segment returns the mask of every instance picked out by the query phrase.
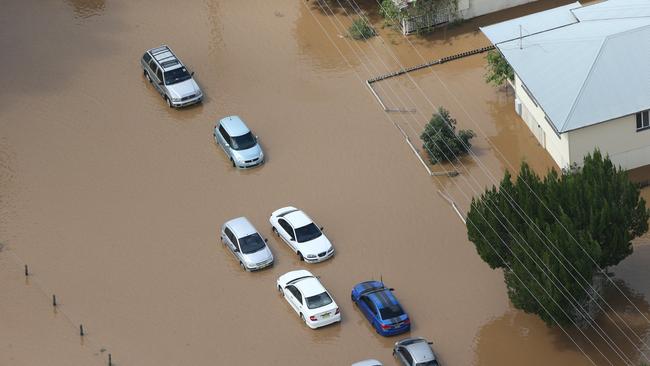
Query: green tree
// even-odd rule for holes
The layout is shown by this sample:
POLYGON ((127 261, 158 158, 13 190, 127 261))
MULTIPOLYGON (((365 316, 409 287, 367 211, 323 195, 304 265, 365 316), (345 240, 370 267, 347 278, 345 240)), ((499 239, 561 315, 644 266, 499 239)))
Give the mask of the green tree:
POLYGON ((382 0, 379 9, 379 13, 384 19, 385 24, 395 24, 399 22, 402 16, 402 12, 395 4, 393 0, 382 0))
POLYGON ((490 83, 496 86, 501 86, 508 80, 514 80, 514 72, 512 68, 499 51, 493 50, 488 52, 486 57, 487 61, 487 72, 485 76, 486 83, 490 83))
POLYGON ((452 118, 446 109, 440 107, 427 124, 423 132, 420 137, 424 144, 423 146, 429 157, 430 162, 434 164, 451 160, 460 155, 466 154, 471 147, 470 141, 476 134, 470 130, 460 130, 456 134, 456 120, 452 118))
POLYGON ((524 162, 515 181, 507 171, 498 188, 492 187, 472 201, 467 219, 468 238, 475 244, 478 254, 490 267, 503 269, 509 297, 516 308, 536 314, 549 325, 557 323, 564 325, 584 318, 585 309, 591 295, 587 292, 598 269, 616 264, 632 253, 631 240, 647 232, 650 215, 637 185, 630 182, 625 172, 615 166, 597 150, 585 158, 582 168, 560 174, 551 170, 542 180, 524 162))
POLYGON ((357 40, 366 40, 376 35, 376 33, 374 29, 365 18, 358 18, 353 21, 351 26, 349 27, 348 31, 351 37, 357 40))

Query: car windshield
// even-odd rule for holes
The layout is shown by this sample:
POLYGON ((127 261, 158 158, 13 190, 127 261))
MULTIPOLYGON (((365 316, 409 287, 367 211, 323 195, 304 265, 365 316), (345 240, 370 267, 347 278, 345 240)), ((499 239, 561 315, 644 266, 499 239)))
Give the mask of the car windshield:
POLYGON ((318 227, 313 223, 307 225, 296 229, 297 242, 305 242, 321 237, 322 233, 318 227))
POLYGON ((265 243, 259 234, 255 233, 239 239, 240 248, 242 253, 247 254, 253 253, 259 251, 265 247, 265 243))
POLYGON ((380 314, 382 319, 386 320, 402 316, 404 312, 400 306, 401 305, 395 304, 391 304, 387 306, 380 309, 379 308, 380 314))
POLYGON ((190 75, 185 67, 181 67, 179 68, 164 72, 165 85, 170 85, 174 84, 190 79, 192 75, 190 75))
POLYGON ((236 150, 245 150, 254 147, 257 143, 256 139, 255 138, 252 134, 253 133, 249 132, 245 134, 240 136, 236 136, 232 137, 232 147, 236 150))
POLYGON ((322 293, 314 296, 308 297, 306 299, 307 307, 310 309, 314 309, 322 307, 328 305, 332 303, 332 300, 328 293, 324 292, 322 293))

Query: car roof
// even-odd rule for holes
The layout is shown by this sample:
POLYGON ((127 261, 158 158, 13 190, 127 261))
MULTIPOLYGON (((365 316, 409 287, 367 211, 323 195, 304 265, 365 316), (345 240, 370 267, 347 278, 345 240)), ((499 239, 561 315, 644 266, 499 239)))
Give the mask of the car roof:
POLYGON ((220 123, 226 131, 230 136, 240 136, 250 132, 249 128, 246 125, 242 119, 238 116, 229 116, 220 120, 220 123))
POLYGON ((297 210, 288 213, 282 216, 284 218, 289 221, 291 225, 295 228, 303 227, 304 226, 309 224, 313 222, 303 211, 297 210))
POLYGON ((385 289, 377 291, 361 296, 366 297, 374 303, 377 308, 380 309, 388 308, 397 305, 401 306, 395 297, 389 289, 385 288, 385 289))
POLYGON ((412 338, 400 342, 403 347, 408 350, 413 359, 417 363, 431 361, 436 359, 434 354, 427 340, 422 338, 412 338))
POLYGON ((161 45, 161 46, 147 50, 157 62, 164 71, 172 70, 183 66, 180 61, 170 48, 166 45, 161 45))
POLYGON ((225 225, 228 226, 238 239, 245 236, 253 234, 257 232, 251 222, 245 217, 240 217, 228 221, 225 225))
POLYGON ((308 277, 299 280, 292 284, 304 295, 302 296, 308 297, 320 294, 326 291, 318 279, 314 277, 308 277))
POLYGON ((365 360, 357 362, 351 365, 352 366, 381 366, 382 364, 381 362, 375 359, 367 359, 369 360, 365 360))

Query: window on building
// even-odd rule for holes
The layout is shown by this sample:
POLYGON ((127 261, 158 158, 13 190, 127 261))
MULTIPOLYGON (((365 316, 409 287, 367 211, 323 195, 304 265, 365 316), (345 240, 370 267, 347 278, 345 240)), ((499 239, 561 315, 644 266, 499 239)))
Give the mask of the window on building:
POLYGON ((650 111, 644 111, 636 114, 636 127, 637 131, 645 130, 646 129, 650 128, 650 111))

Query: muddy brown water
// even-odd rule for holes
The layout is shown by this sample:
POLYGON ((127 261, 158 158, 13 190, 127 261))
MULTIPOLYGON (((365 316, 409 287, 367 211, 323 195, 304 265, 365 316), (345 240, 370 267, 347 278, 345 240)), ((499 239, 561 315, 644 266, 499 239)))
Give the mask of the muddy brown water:
MULTIPOLYGON (((398 67, 387 50, 394 50, 406 66, 422 61, 399 36, 384 28, 381 39, 357 44, 369 57, 356 57, 335 18, 299 1, 185 1, 182 6, 173 1, 6 1, 0 14, 2 62, 0 101, 0 242, 0 365, 102 365, 110 351, 118 365, 296 364, 341 365, 372 357, 394 365, 390 352, 394 339, 377 336, 348 298, 354 283, 383 276, 414 320, 411 335, 430 338, 445 365, 588 365, 588 361, 562 332, 545 327, 538 319, 510 308, 500 272, 489 270, 466 239, 465 228, 435 190, 446 189, 464 209, 473 190, 491 183, 490 170, 496 178, 524 157, 540 172, 555 166, 513 112, 511 97, 482 83, 483 63, 481 55, 412 75, 430 99, 422 97, 407 79, 396 79, 380 85, 381 92, 397 101, 411 95, 417 114, 386 116, 360 80, 398 67), (398 123, 414 138, 436 105, 446 105, 462 128, 483 128, 474 145, 481 164, 466 158, 464 179, 430 179, 391 123, 398 123), (164 42, 172 47, 195 73, 206 95, 204 104, 180 111, 170 110, 142 77, 138 62, 143 50, 164 42), (274 289, 275 279, 284 272, 304 267, 317 274, 341 306, 342 323, 315 331, 306 329, 274 289), (289 204, 305 209, 326 231, 338 251, 332 261, 305 266, 269 231, 268 216, 273 210, 289 204), (218 241, 217 230, 225 220, 242 215, 247 216, 269 240, 277 262, 273 269, 244 274, 218 241), (240 114, 260 137, 269 158, 265 166, 246 172, 234 171, 212 141, 211 129, 218 118, 232 114, 240 114), (29 264, 33 275, 27 281, 21 273, 23 262, 29 264), (61 303, 55 312, 49 305, 54 292, 61 303), (76 333, 81 322, 89 333, 82 340, 76 333)), ((411 39, 427 60, 486 44, 471 22, 452 32, 411 39)), ((638 251, 614 270, 621 287, 647 315, 647 246, 640 242, 638 251)), ((645 337, 649 326, 613 292, 611 304, 645 337)), ((345 12, 338 9, 336 19, 349 25, 345 12)), ((635 360, 639 355, 630 344, 624 351, 635 360)))

